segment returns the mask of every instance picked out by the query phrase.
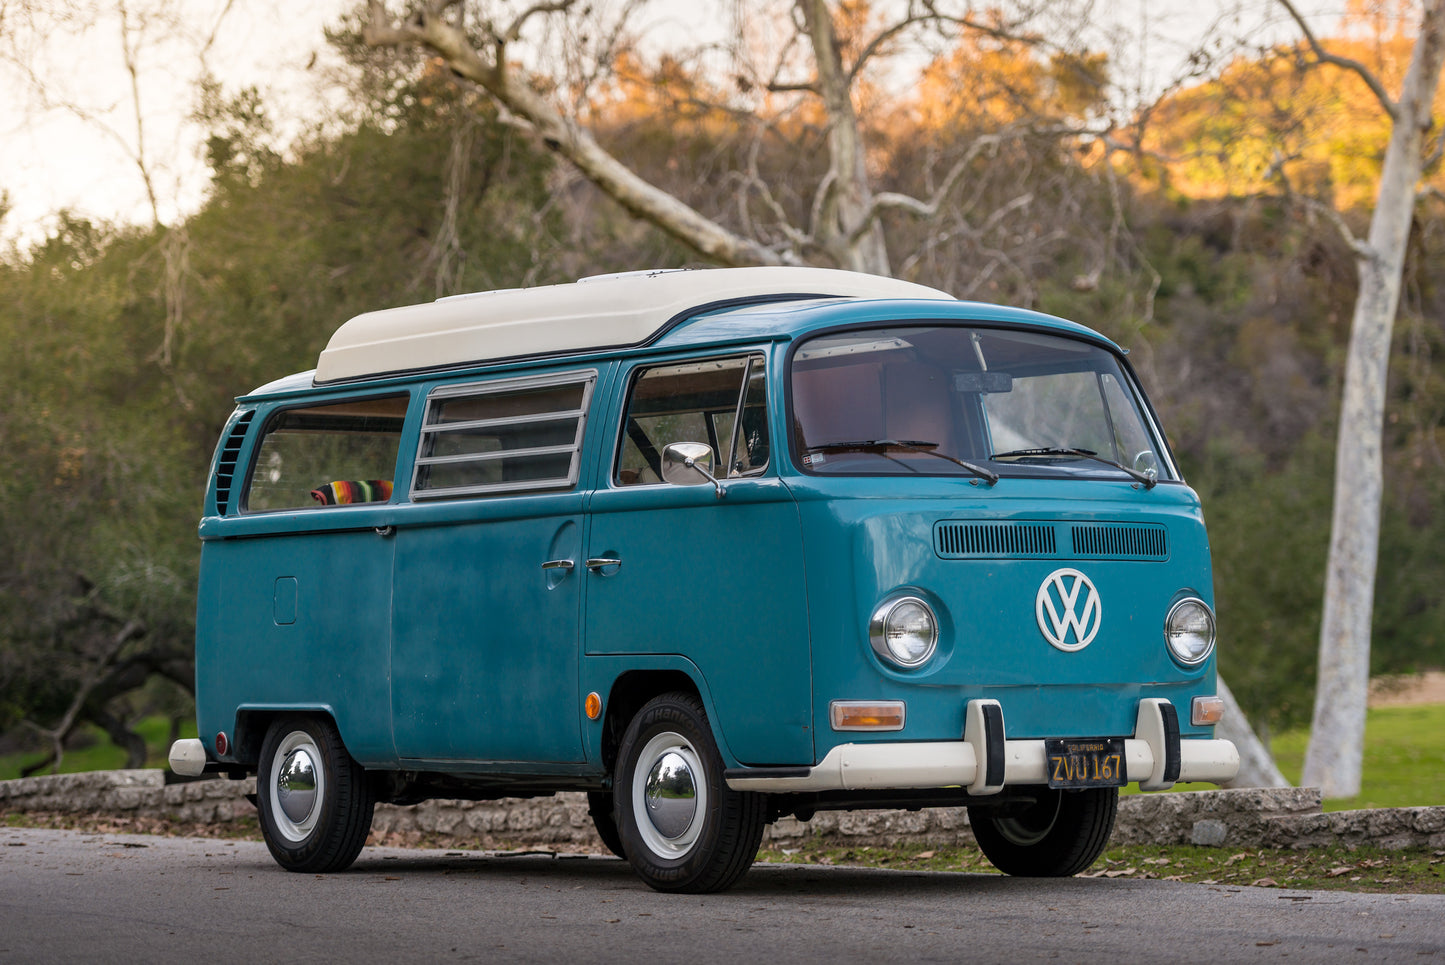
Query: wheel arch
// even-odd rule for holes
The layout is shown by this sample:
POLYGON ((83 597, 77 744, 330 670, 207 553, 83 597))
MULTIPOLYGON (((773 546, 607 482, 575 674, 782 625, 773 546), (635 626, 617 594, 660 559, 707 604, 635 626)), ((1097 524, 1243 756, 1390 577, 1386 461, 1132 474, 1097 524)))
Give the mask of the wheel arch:
POLYGON ((622 737, 629 723, 648 701, 665 693, 674 692, 688 693, 702 701, 714 739, 720 749, 726 746, 718 728, 711 704, 703 688, 687 673, 679 669, 644 669, 623 672, 613 681, 606 703, 602 730, 601 751, 603 764, 609 774, 613 771, 622 737))
POLYGON ((344 745, 349 747, 333 709, 328 705, 301 705, 246 707, 238 708, 230 737, 232 750, 230 756, 238 763, 253 769, 258 765, 262 746, 271 724, 278 718, 284 716, 300 716, 324 719, 338 730, 344 745))

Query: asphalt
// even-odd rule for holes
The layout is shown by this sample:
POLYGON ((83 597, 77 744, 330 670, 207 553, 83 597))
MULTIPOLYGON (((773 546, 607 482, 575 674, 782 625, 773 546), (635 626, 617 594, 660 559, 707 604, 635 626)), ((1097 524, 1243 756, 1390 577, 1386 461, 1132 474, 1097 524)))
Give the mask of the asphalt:
POLYGON ((1445 962, 1445 896, 1349 894, 1116 879, 1027 880, 988 875, 807 866, 757 866, 731 892, 706 897, 653 893, 618 859, 369 848, 348 873, 319 876, 280 871, 261 843, 0 828, 0 963, 97 962, 195 963, 337 961, 393 964, 399 960, 747 963, 761 959, 792 962, 1109 962, 1152 960, 1179 962, 1445 962))

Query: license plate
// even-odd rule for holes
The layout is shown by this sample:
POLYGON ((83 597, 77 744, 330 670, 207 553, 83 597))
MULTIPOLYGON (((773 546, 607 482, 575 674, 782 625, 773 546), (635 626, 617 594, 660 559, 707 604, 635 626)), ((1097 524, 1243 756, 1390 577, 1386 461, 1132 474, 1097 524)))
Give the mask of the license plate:
POLYGON ((1045 740, 1048 770, 1048 786, 1053 788, 1119 787, 1127 784, 1124 763, 1124 738, 1103 738, 1099 739, 1049 739, 1045 740))

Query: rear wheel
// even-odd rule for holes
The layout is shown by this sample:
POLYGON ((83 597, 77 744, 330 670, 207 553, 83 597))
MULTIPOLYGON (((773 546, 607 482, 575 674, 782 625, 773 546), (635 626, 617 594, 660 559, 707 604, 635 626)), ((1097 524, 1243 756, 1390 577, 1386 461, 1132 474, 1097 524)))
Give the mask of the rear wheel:
POLYGON ((701 703, 693 694, 670 693, 651 700, 630 722, 620 745, 614 785, 617 824, 626 858, 644 881, 659 891, 695 893, 719 892, 733 885, 750 867, 756 856, 765 823, 764 805, 761 795, 730 790, 723 779, 723 765, 701 703))
POLYGON ((1116 788, 1099 788, 1074 791, 1038 788, 1039 795, 1033 804, 996 807, 974 806, 969 807, 969 818, 980 849, 995 867, 1009 875, 1031 877, 1064 877, 1074 875, 1092 865, 1106 847, 1115 822, 1118 795, 1116 788))
POLYGON ((276 861, 286 870, 309 873, 323 873, 343 870, 355 860, 369 835, 374 807, 374 795, 364 770, 351 758, 334 726, 328 721, 305 717, 285 717, 273 722, 263 743, 257 778, 257 801, 263 838, 276 861))
POLYGON ((611 791, 588 791, 589 815, 593 822, 597 834, 603 845, 615 856, 622 858, 626 856, 616 822, 614 810, 614 797, 611 791))

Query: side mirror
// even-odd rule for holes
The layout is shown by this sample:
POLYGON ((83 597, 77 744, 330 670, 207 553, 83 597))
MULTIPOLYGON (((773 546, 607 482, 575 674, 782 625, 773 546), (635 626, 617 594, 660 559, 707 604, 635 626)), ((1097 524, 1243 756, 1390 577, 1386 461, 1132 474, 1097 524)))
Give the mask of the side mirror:
POLYGON ((1133 468, 1137 471, 1157 479, 1158 473, 1158 458, 1152 450, 1142 450, 1135 455, 1133 461, 1133 468))
POLYGON ((725 490, 713 474, 713 456, 711 447, 706 444, 693 442, 679 442, 667 445, 662 452, 662 477, 668 484, 690 486, 710 482, 714 485, 717 498, 723 498, 725 490))

